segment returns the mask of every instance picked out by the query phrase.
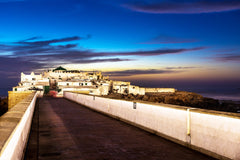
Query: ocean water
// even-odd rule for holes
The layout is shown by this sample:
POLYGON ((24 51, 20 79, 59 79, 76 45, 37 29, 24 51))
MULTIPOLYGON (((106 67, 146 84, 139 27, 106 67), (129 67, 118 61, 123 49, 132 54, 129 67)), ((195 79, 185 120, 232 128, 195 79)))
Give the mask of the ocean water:
POLYGON ((184 81, 171 81, 151 80, 133 80, 131 84, 148 88, 174 88, 180 91, 185 91, 197 93, 203 96, 220 100, 227 100, 240 101, 240 84, 237 82, 232 82, 234 83, 228 82, 204 82, 184 81))
POLYGON ((240 101, 240 88, 234 87, 213 87, 215 86, 209 87, 210 86, 206 87, 201 87, 181 88, 180 87, 176 89, 186 91, 193 92, 197 93, 205 97, 213 98, 216 99, 221 100, 225 100, 240 101))
POLYGON ((11 91, 13 89, 11 88, 0 88, 0 97, 7 97, 8 95, 8 91, 11 91))

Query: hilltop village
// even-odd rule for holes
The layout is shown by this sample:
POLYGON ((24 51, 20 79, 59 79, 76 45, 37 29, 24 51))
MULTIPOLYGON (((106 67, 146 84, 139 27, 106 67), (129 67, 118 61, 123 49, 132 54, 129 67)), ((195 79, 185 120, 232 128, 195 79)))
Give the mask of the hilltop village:
POLYGON ((58 97, 62 97, 64 91, 70 91, 87 94, 108 97, 108 98, 123 99, 133 101, 138 100, 142 101, 146 101, 156 103, 162 103, 193 107, 207 109, 230 112, 240 112, 240 104, 230 101, 221 101, 211 98, 207 98, 195 93, 183 91, 178 91, 173 88, 146 88, 133 85, 129 82, 109 80, 109 76, 103 76, 101 72, 84 72, 76 70, 68 70, 60 66, 54 69, 46 71, 41 74, 35 74, 33 71, 30 75, 21 73, 21 80, 18 86, 14 87, 12 93, 17 92, 38 90, 43 91, 44 94, 58 97))
POLYGON ((106 95, 113 93, 126 95, 130 94, 135 95, 144 95, 149 92, 159 93, 166 92, 174 93, 176 90, 173 88, 145 88, 133 85, 129 82, 109 80, 109 76, 103 76, 101 72, 84 72, 76 70, 68 70, 60 66, 60 67, 50 70, 46 71, 39 75, 34 73, 28 74, 21 73, 21 80, 18 86, 12 88, 14 92, 24 91, 39 90, 45 91, 43 93, 48 95, 49 91, 56 91, 56 96, 61 97, 64 91, 76 91, 82 93, 101 96, 106 95))

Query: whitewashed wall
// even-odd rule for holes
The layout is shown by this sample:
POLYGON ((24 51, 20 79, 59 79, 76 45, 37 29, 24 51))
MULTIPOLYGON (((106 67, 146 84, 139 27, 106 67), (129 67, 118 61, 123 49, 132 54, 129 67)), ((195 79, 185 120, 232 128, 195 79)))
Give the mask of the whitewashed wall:
POLYGON ((136 109, 133 108, 133 102, 92 96, 68 92, 64 92, 64 97, 68 99, 84 105, 95 110, 100 111, 121 119, 149 129, 174 141, 217 158, 224 159, 233 159, 240 160, 240 114, 222 114, 222 112, 209 112, 205 110, 169 105, 161 104, 153 105, 155 104, 136 103, 136 109))

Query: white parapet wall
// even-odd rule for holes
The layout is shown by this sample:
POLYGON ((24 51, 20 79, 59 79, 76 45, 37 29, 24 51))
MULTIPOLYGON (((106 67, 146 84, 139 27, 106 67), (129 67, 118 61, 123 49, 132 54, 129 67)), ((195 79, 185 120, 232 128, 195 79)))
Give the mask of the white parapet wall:
POLYGON ((161 104, 146 103, 112 99, 94 96, 68 92, 64 92, 64 97, 95 110, 125 121, 150 131, 178 143, 199 151, 219 159, 231 159, 240 160, 240 114, 228 113, 219 112, 180 106, 161 104))
POLYGON ((35 92, 36 93, 31 93, 30 95, 10 109, 7 113, 0 117, 0 136, 1 134, 0 141, 0 160, 19 160, 23 159, 24 153, 25 148, 27 143, 30 130, 36 101, 37 98, 39 93, 35 92))

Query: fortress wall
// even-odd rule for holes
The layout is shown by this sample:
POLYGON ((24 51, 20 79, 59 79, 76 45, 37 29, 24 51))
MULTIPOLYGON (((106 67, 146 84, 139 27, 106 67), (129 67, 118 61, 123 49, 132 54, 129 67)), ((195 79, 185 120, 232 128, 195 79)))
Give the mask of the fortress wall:
POLYGON ((173 93, 177 90, 174 88, 145 88, 145 92, 158 93, 168 92, 169 93, 173 93))
POLYGON ((240 160, 240 115, 233 113, 227 113, 193 108, 173 105, 137 102, 136 103, 129 101, 112 99, 74 93, 68 92, 64 92, 64 97, 68 99, 84 105, 90 108, 108 115, 135 125, 151 132, 188 147, 199 151, 219 159, 233 159, 240 160))
POLYGON ((18 92, 12 91, 8 91, 8 106, 9 110, 11 108, 21 101, 25 98, 30 94, 33 92, 31 91, 16 91, 18 92))
POLYGON ((24 153, 25 148, 27 143, 33 115, 35 107, 35 105, 38 94, 37 92, 29 94, 25 99, 24 99, 13 107, 6 113, 2 116, 0 118, 0 159, 3 160, 14 160, 23 159, 24 153))

